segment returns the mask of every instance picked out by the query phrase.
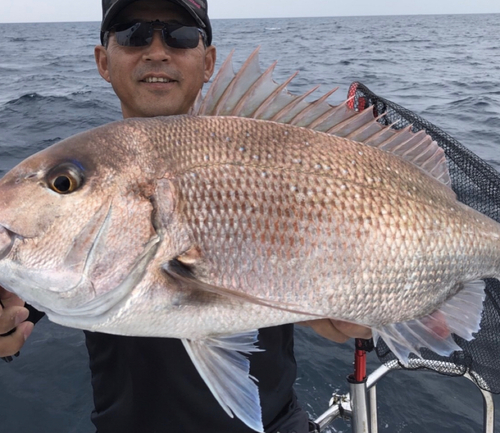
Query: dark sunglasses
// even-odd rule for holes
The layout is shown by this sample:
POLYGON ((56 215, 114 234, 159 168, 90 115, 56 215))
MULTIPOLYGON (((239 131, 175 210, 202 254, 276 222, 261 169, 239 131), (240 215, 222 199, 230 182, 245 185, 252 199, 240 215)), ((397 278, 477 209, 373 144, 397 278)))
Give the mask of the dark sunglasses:
POLYGON ((152 41, 155 30, 161 30, 163 40, 169 47, 185 49, 198 47, 199 41, 199 37, 201 33, 205 47, 207 43, 207 37, 205 32, 200 28, 175 24, 167 23, 158 20, 150 22, 132 22, 114 25, 105 34, 106 41, 108 40, 110 31, 114 31, 116 40, 119 45, 127 47, 141 47, 150 45, 152 41))

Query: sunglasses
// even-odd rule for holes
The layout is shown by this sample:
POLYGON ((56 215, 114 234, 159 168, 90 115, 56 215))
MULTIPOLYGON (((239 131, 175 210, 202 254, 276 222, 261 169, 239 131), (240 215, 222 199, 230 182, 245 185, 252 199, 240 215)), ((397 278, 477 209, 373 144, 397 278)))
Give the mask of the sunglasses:
POLYGON ((116 40, 119 45, 127 47, 141 47, 150 45, 152 41, 155 30, 161 30, 162 37, 167 46, 174 48, 186 49, 191 48, 196 48, 199 43, 200 33, 206 47, 207 43, 207 37, 205 31, 197 27, 185 26, 178 24, 167 23, 157 20, 150 22, 132 22, 114 25, 105 34, 106 41, 108 40, 110 31, 114 31, 116 40))

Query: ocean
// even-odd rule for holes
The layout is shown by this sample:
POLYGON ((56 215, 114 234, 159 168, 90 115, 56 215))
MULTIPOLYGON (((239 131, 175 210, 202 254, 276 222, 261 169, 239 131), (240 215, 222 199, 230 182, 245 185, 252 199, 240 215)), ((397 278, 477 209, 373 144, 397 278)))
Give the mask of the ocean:
MULTIPOLYGON (((274 77, 280 83, 298 69, 299 75, 289 87, 289 91, 302 93, 320 83, 319 96, 338 85, 339 89, 330 99, 331 104, 344 100, 351 82, 360 81, 376 93, 413 111, 435 124, 500 170, 500 46, 495 35, 500 25, 500 14, 478 15, 336 17, 316 18, 214 20, 213 26, 219 66, 233 48, 236 70, 256 47, 260 46, 260 61, 263 69, 278 59, 274 77)), ((121 118, 119 103, 110 86, 97 74, 92 50, 99 41, 99 22, 83 23, 0 24, 0 176, 30 154, 73 134, 121 118)), ((18 358, 9 364, 0 362, 0 432, 31 433, 94 433, 90 415, 92 404, 88 360, 82 332, 57 326, 44 319, 36 327, 18 358)), ((451 432, 476 433, 482 431, 482 402, 480 393, 468 379, 444 377, 435 373, 419 372, 393 372, 378 384, 379 431, 385 433, 436 433, 451 432)), ((326 410, 332 392, 348 392, 346 377, 351 372, 354 354, 353 343, 339 344, 328 342, 307 329, 297 327, 296 353, 299 369, 296 387, 300 402, 314 418, 326 410)), ((350 422, 339 420, 330 425, 329 432, 350 432, 350 422)), ((369 353, 368 367, 371 372, 380 365, 374 353, 369 353)), ((497 415, 496 428, 500 432, 500 419, 497 415)))

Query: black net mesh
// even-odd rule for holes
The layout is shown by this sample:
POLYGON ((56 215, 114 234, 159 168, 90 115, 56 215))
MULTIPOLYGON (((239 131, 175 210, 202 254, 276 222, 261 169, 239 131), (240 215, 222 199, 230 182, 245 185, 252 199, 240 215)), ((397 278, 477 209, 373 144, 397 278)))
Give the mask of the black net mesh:
MULTIPOLYGON (((462 145, 456 140, 437 127, 408 110, 371 92, 367 87, 359 83, 352 83, 348 95, 353 96, 354 109, 360 110, 373 105, 377 114, 387 113, 379 122, 400 129, 411 124, 414 131, 425 130, 445 151, 452 181, 452 186, 460 201, 500 222, 500 174, 476 155, 462 145)), ((474 340, 468 342, 455 336, 456 343, 464 350, 455 353, 446 358, 439 356, 428 350, 422 350, 423 359, 435 361, 431 369, 445 375, 462 375, 468 372, 479 387, 494 393, 500 393, 500 281, 489 278, 486 282, 486 297, 480 331, 474 340), (450 368, 450 363, 455 364, 455 368, 450 368)), ((380 341, 376 350, 379 358, 383 363, 396 359, 385 344, 380 341)))

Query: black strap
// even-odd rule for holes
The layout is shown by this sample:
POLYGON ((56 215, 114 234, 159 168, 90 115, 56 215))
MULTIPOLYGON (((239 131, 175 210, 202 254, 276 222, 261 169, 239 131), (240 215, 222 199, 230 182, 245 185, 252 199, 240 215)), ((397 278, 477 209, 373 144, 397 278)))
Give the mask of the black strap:
MULTIPOLYGON (((37 310, 32 306, 28 304, 25 304, 25 306, 28 310, 29 311, 29 315, 27 319, 27 321, 33 322, 35 324, 43 317, 45 316, 45 313, 41 312, 37 310)), ((18 357, 20 354, 19 350, 14 356, 9 356, 0 358, 3 359, 5 362, 9 363, 13 361, 14 357, 18 357)), ((4 334, 1 334, 0 337, 2 337, 10 335, 14 332, 15 332, 16 328, 15 328, 4 334)), ((4 307, 1 301, 0 299, 0 304, 3 308, 4 307)))

